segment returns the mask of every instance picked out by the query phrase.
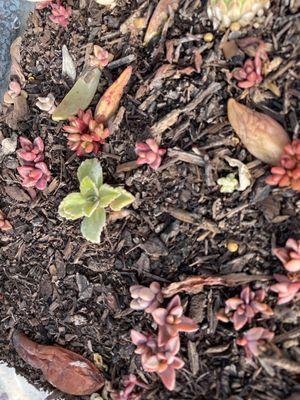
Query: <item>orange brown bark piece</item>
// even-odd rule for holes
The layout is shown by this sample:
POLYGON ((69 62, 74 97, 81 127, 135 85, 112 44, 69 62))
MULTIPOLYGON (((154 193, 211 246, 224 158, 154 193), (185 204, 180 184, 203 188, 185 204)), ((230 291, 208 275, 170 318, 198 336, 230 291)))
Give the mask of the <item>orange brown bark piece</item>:
POLYGON ((41 370, 46 380, 55 387, 61 391, 67 394, 79 396, 89 395, 100 389, 104 384, 104 379, 102 374, 94 364, 82 356, 71 351, 54 345, 42 345, 34 342, 20 332, 14 332, 12 339, 13 344, 19 356, 27 363, 33 367, 41 370))

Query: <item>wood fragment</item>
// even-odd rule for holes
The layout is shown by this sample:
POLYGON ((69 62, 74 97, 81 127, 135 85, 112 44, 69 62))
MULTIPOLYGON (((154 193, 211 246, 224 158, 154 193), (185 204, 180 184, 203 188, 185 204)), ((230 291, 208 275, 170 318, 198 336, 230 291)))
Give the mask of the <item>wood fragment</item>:
POLYGON ((273 279, 272 276, 266 275, 250 275, 243 273, 232 273, 234 274, 222 275, 210 276, 204 275, 192 276, 184 280, 177 282, 172 283, 168 286, 162 289, 163 297, 170 297, 182 291, 191 294, 196 294, 202 291, 204 286, 224 286, 233 287, 246 284, 255 281, 267 281, 273 279))
POLYGON ((137 161, 131 161, 121 164, 119 164, 116 169, 116 174, 119 174, 123 172, 128 172, 138 168, 140 166, 135 162, 137 161))
POLYGON ((178 149, 174 148, 170 148, 172 149, 168 149, 168 156, 172 157, 176 157, 181 161, 200 166, 205 166, 205 163, 203 158, 198 155, 178 149))
POLYGON ((199 361, 199 357, 196 345, 194 342, 190 341, 188 341, 188 356, 191 370, 193 375, 196 376, 198 373, 200 368, 199 361))
POLYGON ((283 369, 288 372, 294 374, 300 374, 300 363, 291 360, 286 358, 277 358, 279 359, 272 357, 261 357, 262 361, 268 365, 283 369))

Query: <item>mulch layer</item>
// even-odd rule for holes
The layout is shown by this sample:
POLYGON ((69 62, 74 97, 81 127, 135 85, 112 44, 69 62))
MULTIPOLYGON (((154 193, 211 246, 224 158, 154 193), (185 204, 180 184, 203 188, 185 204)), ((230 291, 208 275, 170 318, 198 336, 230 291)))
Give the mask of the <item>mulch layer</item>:
MULTIPOLYGON (((143 2, 135 0, 123 1, 111 12, 88 0, 68 1, 74 11, 67 29, 60 28, 47 19, 47 9, 30 15, 21 50, 21 68, 27 80, 25 89, 28 94, 29 115, 14 132, 1 118, 0 131, 2 137, 11 137, 13 132, 32 139, 40 134, 45 143, 46 157, 53 179, 48 189, 32 202, 19 184, 16 169, 18 163, 15 153, 2 159, 0 183, 0 207, 13 225, 13 232, 1 233, 0 240, 0 316, 1 359, 16 367, 28 380, 38 386, 52 390, 38 371, 27 366, 12 349, 9 340, 14 327, 22 330, 38 343, 56 343, 92 359, 93 352, 101 354, 105 366, 104 373, 115 388, 120 387, 121 377, 130 372, 138 374, 151 384, 143 399, 192 399, 269 400, 286 399, 300 388, 294 365, 300 362, 300 301, 274 308, 275 316, 271 319, 255 318, 255 324, 276 332, 275 340, 268 352, 268 357, 285 359, 285 366, 268 368, 256 360, 254 366, 246 362, 243 349, 235 344, 236 333, 230 324, 218 323, 215 314, 227 298, 239 294, 240 288, 205 288, 202 293, 191 296, 181 296, 187 314, 199 323, 199 332, 182 336, 181 354, 186 366, 177 373, 177 384, 174 392, 167 392, 157 376, 143 373, 128 334, 132 327, 142 331, 153 330, 152 321, 147 315, 130 309, 129 287, 137 283, 147 285, 155 279, 164 285, 197 274, 227 274, 236 272, 271 274, 283 271, 280 263, 271 253, 272 246, 282 246, 289 237, 300 238, 300 199, 293 191, 269 188, 264 182, 269 167, 254 159, 236 139, 226 117, 226 104, 229 97, 238 98, 242 92, 233 81, 229 83, 227 73, 244 61, 239 57, 227 62, 220 48, 223 33, 216 33, 213 43, 205 43, 200 36, 213 30, 204 7, 196 1, 184 1, 168 32, 168 38, 185 39, 189 34, 198 35, 198 40, 182 42, 179 52, 178 68, 192 66, 194 47, 200 49, 203 59, 201 72, 169 78, 137 99, 135 94, 165 61, 165 48, 158 40, 146 49, 139 37, 134 41, 119 32, 120 25, 143 2), (137 197, 128 217, 107 225, 100 245, 89 244, 80 236, 80 221, 69 222, 60 218, 57 213, 58 205, 67 193, 77 190, 76 170, 81 160, 68 151, 61 123, 55 123, 35 106, 37 97, 53 93, 58 103, 73 84, 61 76, 62 58, 61 47, 65 44, 74 60, 79 75, 93 42, 114 53, 115 60, 130 56, 134 72, 121 103, 123 117, 98 157, 102 164, 106 183, 123 186, 137 197), (197 96, 204 96, 197 108, 187 107, 173 126, 161 135, 162 147, 172 149, 177 156, 167 156, 159 170, 155 172, 148 167, 117 173, 117 165, 135 159, 134 144, 150 136, 150 128, 170 111, 183 108, 197 96), (234 171, 224 159, 225 155, 238 159, 249 166, 254 179, 250 187, 243 192, 222 195, 216 179, 234 171), (238 251, 234 253, 227 251, 228 240, 238 242, 238 251), (186 162, 179 156, 178 151, 184 152, 186 162)), ((290 62, 289 68, 276 76, 276 83, 281 92, 280 98, 260 88, 243 97, 244 103, 276 118, 294 138, 300 133, 297 118, 300 91, 297 66, 297 19, 285 1, 273 3, 264 22, 257 28, 250 27, 242 31, 242 36, 256 36, 271 44, 270 58, 281 57, 283 62, 278 71, 290 62)), ((125 68, 121 66, 104 70, 92 107, 107 88, 125 68)), ((268 303, 275 306, 276 297, 269 291, 268 303)), ((146 9, 157 2, 146 1, 146 9)), ((258 283, 252 287, 260 287, 266 284, 258 283)))

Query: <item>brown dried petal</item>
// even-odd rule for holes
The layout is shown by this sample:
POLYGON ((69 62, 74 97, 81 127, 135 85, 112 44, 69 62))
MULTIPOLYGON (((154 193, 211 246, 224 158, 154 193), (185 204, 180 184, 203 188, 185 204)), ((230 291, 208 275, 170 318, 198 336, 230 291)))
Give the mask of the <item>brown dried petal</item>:
POLYGON ((46 380, 58 389, 67 394, 79 396, 89 395, 95 392, 104 385, 104 379, 102 374, 94 364, 80 355, 66 349, 57 346, 43 345, 38 344, 32 341, 23 334, 19 332, 15 332, 12 339, 14 347, 21 358, 35 368, 41 369, 46 380))
POLYGON ((229 99, 228 104, 228 115, 229 121, 235 131, 248 151, 257 158, 269 164, 273 165, 277 165, 284 150, 284 146, 290 143, 289 137, 280 124, 269 116, 255 111, 239 103, 233 99, 229 99))

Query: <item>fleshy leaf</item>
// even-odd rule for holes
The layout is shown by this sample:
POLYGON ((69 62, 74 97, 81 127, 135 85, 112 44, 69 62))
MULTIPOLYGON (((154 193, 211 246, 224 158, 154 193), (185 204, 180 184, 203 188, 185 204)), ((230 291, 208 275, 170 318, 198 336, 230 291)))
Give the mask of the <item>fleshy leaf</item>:
POLYGON ((60 204, 59 209, 59 215, 70 220, 75 220, 84 216, 83 209, 84 206, 86 205, 87 201, 81 194, 82 193, 70 193, 70 194, 66 196, 60 204))
POLYGON ((92 215, 99 205, 99 201, 98 200, 94 202, 92 201, 87 202, 86 205, 83 206, 83 212, 84 216, 89 217, 92 215))
POLYGON ((99 192, 94 182, 89 176, 85 176, 82 180, 80 184, 80 192, 84 198, 85 197, 88 200, 92 200, 93 198, 97 198, 99 194, 99 192))
POLYGON ((99 194, 100 204, 99 202, 100 207, 105 207, 109 205, 116 199, 120 196, 120 189, 118 188, 114 188, 107 184, 103 184, 100 188, 99 190, 99 194))
POLYGON ((95 69, 85 71, 78 79, 72 88, 67 94, 56 109, 52 115, 52 119, 55 121, 65 120, 73 115, 77 114, 78 110, 81 109, 85 110, 89 105, 93 99, 97 89, 101 74, 101 71, 97 68, 93 68, 95 69))
POLYGON ((119 189, 120 193, 119 197, 118 197, 110 204, 110 208, 114 211, 119 211, 124 207, 134 202, 135 198, 133 195, 124 189, 119 189))
POLYGON ((96 120, 102 123, 106 122, 117 112, 125 87, 129 81, 132 73, 132 67, 128 66, 122 73, 116 81, 108 88, 100 99, 96 107, 95 116, 96 120))
POLYGON ((94 159, 90 159, 83 162, 81 164, 78 169, 77 174, 78 179, 80 183, 81 183, 84 178, 88 176, 95 184, 97 188, 103 183, 103 179, 102 168, 100 163, 95 157, 94 159))
POLYGON ((103 207, 98 206, 97 208, 90 217, 85 217, 82 222, 81 225, 81 232, 84 237, 90 242, 99 244, 100 243, 100 239, 101 233, 106 221, 106 216, 105 211, 103 207))

